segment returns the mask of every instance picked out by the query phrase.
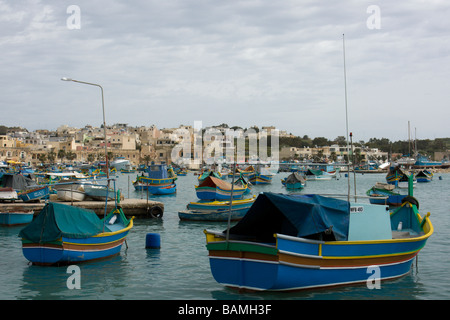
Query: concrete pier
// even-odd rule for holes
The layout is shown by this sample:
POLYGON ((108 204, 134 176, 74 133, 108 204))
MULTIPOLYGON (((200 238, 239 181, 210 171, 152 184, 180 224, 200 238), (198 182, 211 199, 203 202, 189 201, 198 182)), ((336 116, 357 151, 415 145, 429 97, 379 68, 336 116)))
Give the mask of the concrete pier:
MULTIPOLYGON (((143 199, 125 199, 120 201, 120 204, 125 215, 129 218, 133 216, 136 218, 157 218, 163 216, 164 208, 164 204, 160 202, 143 199)), ((45 205, 44 201, 37 203, 27 203, 20 201, 14 202, 0 202, 0 211, 7 210, 34 210, 35 217, 42 209, 45 205)), ((52 201, 53 202, 57 202, 93 210, 101 219, 105 213, 105 201, 92 201, 72 202, 52 201)), ((115 204, 113 200, 108 201, 107 214, 113 209, 115 204)))

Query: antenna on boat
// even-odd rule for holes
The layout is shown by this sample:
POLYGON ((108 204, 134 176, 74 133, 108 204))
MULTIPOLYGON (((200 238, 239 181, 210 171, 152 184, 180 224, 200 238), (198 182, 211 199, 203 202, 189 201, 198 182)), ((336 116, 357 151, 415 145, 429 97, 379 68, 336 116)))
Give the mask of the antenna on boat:
POLYGON ((344 75, 344 79, 345 99, 346 129, 346 133, 347 151, 347 157, 348 159, 347 164, 348 190, 348 194, 347 198, 350 203, 350 176, 349 178, 350 172, 350 162, 349 143, 348 139, 349 135, 348 130, 348 126, 347 95, 347 90, 346 73, 345 52, 345 36, 343 33, 342 37, 343 43, 343 55, 344 75))
POLYGON ((226 236, 226 242, 228 247, 229 237, 229 233, 231 220, 232 206, 233 197, 234 185, 236 169, 237 163, 236 165, 236 160, 237 154, 234 160, 234 163, 232 173, 231 191, 229 209, 228 222, 226 236))

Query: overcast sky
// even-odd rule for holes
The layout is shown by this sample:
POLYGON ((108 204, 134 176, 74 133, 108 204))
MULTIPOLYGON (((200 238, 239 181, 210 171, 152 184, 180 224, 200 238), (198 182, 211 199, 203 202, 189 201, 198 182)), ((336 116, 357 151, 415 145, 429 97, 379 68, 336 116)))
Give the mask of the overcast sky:
POLYGON ((408 139, 408 120, 412 135, 420 139, 450 138, 450 1, 440 0, 383 1, 251 0, 188 0, 80 1, 0 0, 0 125, 25 127, 30 130, 43 129, 53 130, 64 124, 79 128, 89 125, 101 126, 102 120, 100 88, 61 80, 65 77, 103 85, 107 124, 124 123, 134 126, 155 124, 159 128, 177 127, 181 124, 194 126, 194 121, 202 121, 204 127, 224 123, 243 127, 271 125, 299 136, 335 138, 346 135, 343 34, 345 39, 349 132, 353 132, 354 141, 385 138, 395 141, 408 139))

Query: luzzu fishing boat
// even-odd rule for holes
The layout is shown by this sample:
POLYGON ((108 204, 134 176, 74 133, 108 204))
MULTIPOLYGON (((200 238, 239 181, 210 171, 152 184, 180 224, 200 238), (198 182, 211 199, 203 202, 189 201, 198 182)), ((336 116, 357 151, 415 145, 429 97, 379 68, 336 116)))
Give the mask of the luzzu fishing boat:
POLYGON ((16 209, 12 210, 4 210, 0 211, 0 225, 5 226, 14 226, 26 224, 30 223, 33 219, 34 211, 32 210, 21 210, 16 209))
POLYGON ((98 218, 93 211, 63 204, 50 202, 43 208, 39 214, 28 226, 21 230, 19 235, 22 239, 22 250, 26 259, 37 265, 57 265, 72 264, 109 257, 119 253, 128 233, 133 226, 133 217, 128 221, 119 205, 103 219, 98 218))
POLYGON ((387 205, 392 206, 401 206, 403 199, 408 195, 404 194, 400 194, 399 192, 394 191, 395 187, 393 184, 376 183, 371 189, 367 190, 366 194, 369 198, 369 202, 373 204, 387 205))
POLYGON ((148 190, 149 193, 154 194, 160 195, 167 194, 172 194, 176 192, 176 183, 177 177, 174 172, 172 168, 167 168, 166 164, 162 164, 158 165, 153 164, 148 166, 147 171, 147 176, 142 175, 137 177, 136 181, 133 184, 136 190, 148 190))
POLYGON ((216 281, 228 287, 254 291, 288 291, 344 285, 361 284, 367 283, 373 275, 373 267, 378 268, 379 280, 393 279, 408 274, 415 258, 433 232, 433 227, 428 215, 421 217, 415 204, 407 202, 390 214, 385 206, 362 203, 351 203, 347 201, 315 195, 286 195, 270 193, 264 193, 259 196, 244 218, 234 226, 222 232, 205 231, 211 271, 216 281))
POLYGON ((198 198, 202 200, 230 200, 231 198, 234 200, 242 198, 248 187, 247 186, 243 187, 236 186, 232 187, 232 184, 226 181, 210 176, 208 176, 204 181, 197 186, 195 186, 196 193, 198 198))
POLYGON ((415 174, 415 179, 416 177, 417 182, 431 182, 433 178, 433 174, 431 171, 424 169, 426 170, 421 170, 415 174))
POLYGON ((251 206, 257 198, 253 197, 248 199, 233 200, 230 208, 230 201, 217 201, 201 200, 197 202, 190 202, 187 206, 187 210, 181 211, 178 213, 180 220, 209 221, 228 221, 229 215, 230 213, 230 221, 237 221, 243 218, 251 206))
POLYGON ((294 172, 289 175, 289 176, 282 180, 281 181, 283 186, 285 186, 287 190, 302 190, 306 185, 306 181, 304 177, 298 173, 294 172))
POLYGON ((22 201, 27 202, 38 202, 42 199, 45 199, 49 197, 49 187, 47 186, 39 186, 35 188, 34 188, 18 193, 18 196, 22 201))

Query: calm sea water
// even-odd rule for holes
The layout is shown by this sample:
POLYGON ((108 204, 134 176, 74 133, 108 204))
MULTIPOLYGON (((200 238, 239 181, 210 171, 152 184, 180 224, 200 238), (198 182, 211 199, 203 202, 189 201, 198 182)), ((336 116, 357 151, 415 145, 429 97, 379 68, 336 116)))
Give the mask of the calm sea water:
MULTIPOLYGON (((431 218, 435 231, 419 255, 418 262, 409 275, 393 281, 382 282, 380 289, 369 289, 365 286, 360 286, 289 293, 241 293, 224 287, 216 282, 211 275, 203 230, 208 229, 222 231, 227 227, 227 223, 213 223, 180 221, 177 212, 185 208, 188 202, 196 200, 194 187, 197 177, 190 173, 185 177, 179 177, 177 184, 177 194, 168 196, 149 196, 150 199, 165 203, 165 211, 162 219, 135 219, 135 226, 127 238, 127 247, 123 247, 120 255, 102 261, 80 264, 81 282, 81 289, 68 289, 67 280, 71 276, 66 267, 43 267, 30 265, 22 255, 21 244, 18 234, 22 227, 0 227, 0 300, 41 299, 63 300, 72 299, 173 300, 177 299, 190 300, 231 300, 348 299, 355 300, 368 299, 450 299, 450 261, 449 231, 450 219, 449 206, 450 174, 437 173, 431 183, 419 183, 414 191, 414 196, 419 200, 421 215, 431 211, 431 218), (145 249, 146 233, 158 233, 161 237, 161 250, 145 249)), ((328 181, 308 181, 307 186, 302 192, 327 194, 346 193, 348 181, 343 174, 339 179, 328 181)), ((135 191, 130 184, 136 175, 130 174, 119 175, 118 185, 125 197, 136 198, 147 198, 145 193, 135 191)), ((362 194, 378 181, 385 182, 385 174, 358 174, 356 182, 358 194, 362 194)), ((282 173, 275 176, 271 185, 253 187, 253 194, 266 191, 284 192, 280 180, 288 174, 282 173)), ((351 182, 353 191, 353 175, 351 175, 351 182)))

